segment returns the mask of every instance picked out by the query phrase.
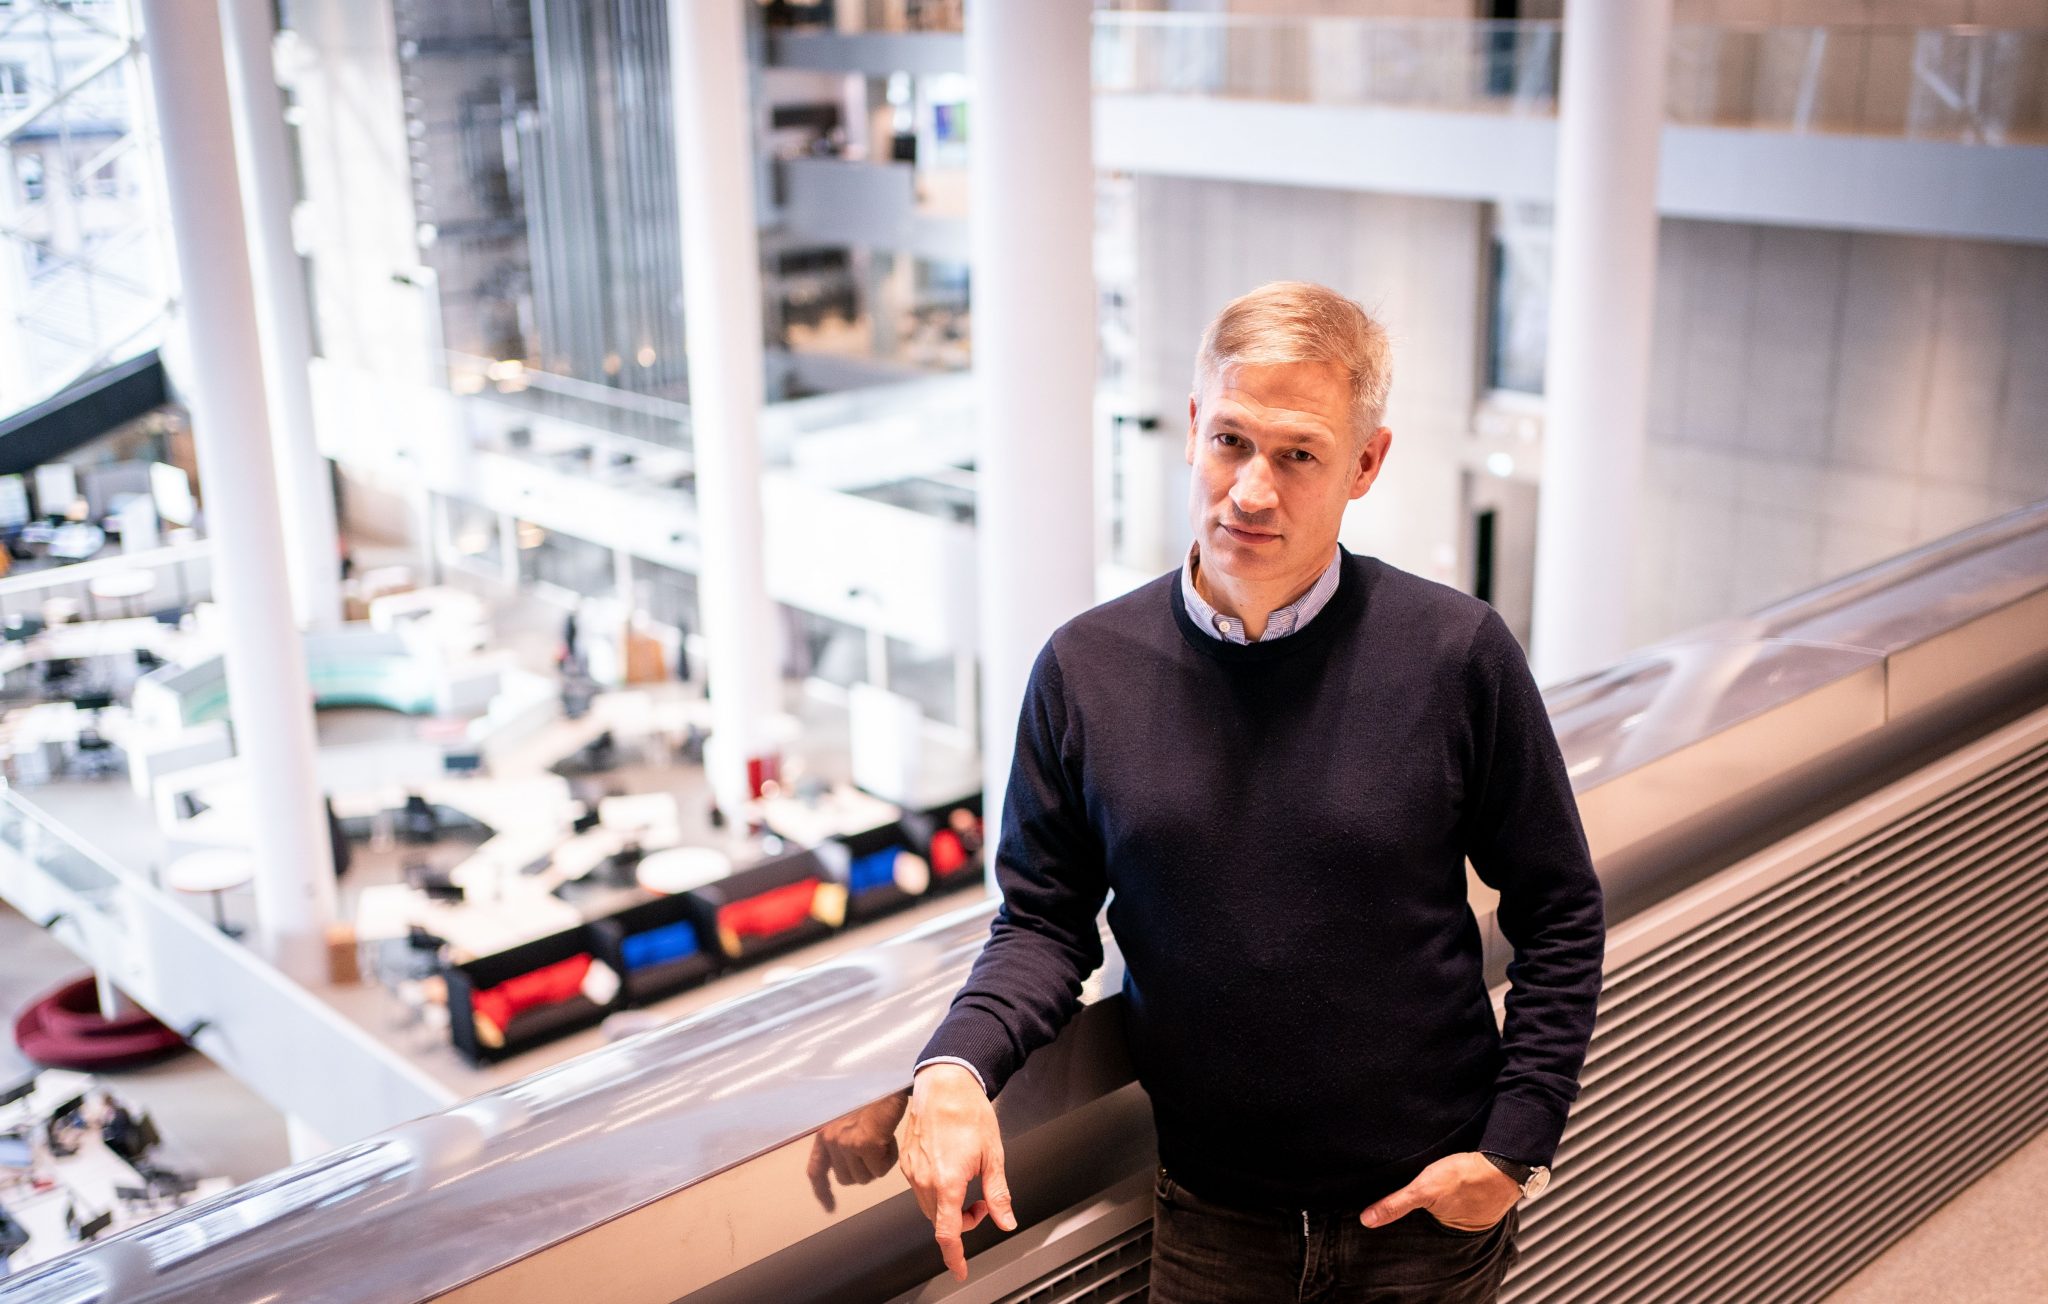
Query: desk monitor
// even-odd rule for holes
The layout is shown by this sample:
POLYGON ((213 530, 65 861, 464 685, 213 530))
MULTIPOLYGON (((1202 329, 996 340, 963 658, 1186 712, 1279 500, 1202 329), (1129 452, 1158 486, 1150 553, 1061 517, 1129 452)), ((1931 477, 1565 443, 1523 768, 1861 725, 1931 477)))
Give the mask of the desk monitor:
POLYGON ((149 470, 149 482, 159 518, 165 523, 176 526, 190 526, 196 517, 196 504, 190 485, 190 479, 182 468, 166 463, 152 463, 149 470))
POLYGON ((49 518, 64 518, 68 516, 78 496, 77 478, 73 467, 67 463, 49 463, 34 468, 34 482, 36 506, 39 514, 49 518))
POLYGON ((109 500, 114 506, 111 520, 120 537, 123 551, 133 553, 152 549, 160 545, 159 513, 150 494, 119 494, 109 500))
POLYGON ((0 530, 17 530, 26 525, 32 517, 26 483, 20 474, 0 475, 0 530))
POLYGON ((0 1209, 0 1276, 4 1276, 8 1270, 7 1264, 12 1255, 26 1247, 31 1239, 26 1229, 3 1209, 0 1209))
POLYGON ((77 1207, 73 1206, 67 1209, 67 1221, 73 1225, 75 1239, 80 1242, 90 1242, 112 1225, 112 1210, 107 1210, 81 1217, 77 1207))
POLYGON ((118 510, 122 499, 133 496, 148 497, 152 492, 151 463, 131 459, 97 465, 83 471, 79 477, 91 520, 98 520, 118 510))

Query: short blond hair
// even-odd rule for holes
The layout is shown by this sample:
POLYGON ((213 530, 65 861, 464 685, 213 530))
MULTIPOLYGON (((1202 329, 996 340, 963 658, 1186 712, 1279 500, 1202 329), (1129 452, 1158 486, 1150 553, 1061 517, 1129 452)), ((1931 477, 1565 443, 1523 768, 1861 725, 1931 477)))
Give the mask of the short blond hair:
POLYGON ((1352 393, 1355 434, 1361 442, 1383 423, 1391 381, 1391 349, 1386 329, 1356 302, 1323 285, 1297 281, 1276 281, 1261 286, 1229 302, 1205 328, 1198 350, 1193 384, 1198 397, 1208 379, 1233 366, 1307 362, 1336 364, 1344 371, 1352 393))

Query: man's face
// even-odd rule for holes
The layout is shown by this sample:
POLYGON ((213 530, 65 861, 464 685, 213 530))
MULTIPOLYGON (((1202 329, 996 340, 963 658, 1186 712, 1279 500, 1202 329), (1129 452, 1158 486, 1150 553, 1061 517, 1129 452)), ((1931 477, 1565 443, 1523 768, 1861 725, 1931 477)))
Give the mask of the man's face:
POLYGON ((1192 468, 1190 516, 1203 567, 1249 583, 1296 578, 1328 564, 1347 502, 1365 495, 1383 463, 1392 435, 1382 426, 1360 444, 1353 421, 1351 395, 1342 368, 1331 362, 1235 366, 1205 379, 1203 392, 1191 396, 1187 459, 1192 468))

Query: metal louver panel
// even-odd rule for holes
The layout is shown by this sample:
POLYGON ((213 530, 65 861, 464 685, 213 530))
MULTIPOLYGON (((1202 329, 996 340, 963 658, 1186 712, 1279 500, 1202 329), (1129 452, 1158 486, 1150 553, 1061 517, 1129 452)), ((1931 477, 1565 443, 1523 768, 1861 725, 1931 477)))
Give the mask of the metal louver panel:
POLYGON ((1505 1301, 1790 1301, 1818 1299, 2048 1122, 2048 761, 2048 715, 2035 715, 1851 811, 1732 870, 1618 931, 1612 940, 1601 1014, 1551 1192, 1524 1208, 1520 1262, 1502 1292, 1505 1301))
POLYGON ((1022 1290, 1003 1297, 1001 1304, 1117 1304, 1121 1301, 1142 1301, 1147 1295, 1152 1236, 1149 1220, 1022 1290))

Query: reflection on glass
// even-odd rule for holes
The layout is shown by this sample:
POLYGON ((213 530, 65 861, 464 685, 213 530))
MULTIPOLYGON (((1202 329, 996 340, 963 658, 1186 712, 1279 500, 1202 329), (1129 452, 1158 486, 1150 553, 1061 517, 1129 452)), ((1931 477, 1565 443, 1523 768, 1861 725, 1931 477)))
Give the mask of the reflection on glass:
POLYGON ((845 1187, 868 1184, 895 1169, 898 1156, 896 1130, 906 1111, 910 1093, 907 1088, 825 1124, 816 1132, 807 1171, 815 1198, 826 1213, 836 1212, 837 1202, 832 1190, 833 1179, 845 1187))
POLYGON ((406 1149, 395 1142, 378 1142, 351 1147, 320 1160, 250 1184, 186 1210, 160 1218, 137 1234, 158 1272, 228 1240, 247 1229, 278 1221, 290 1215, 331 1205, 371 1188, 380 1179, 388 1178, 411 1161, 406 1149))

